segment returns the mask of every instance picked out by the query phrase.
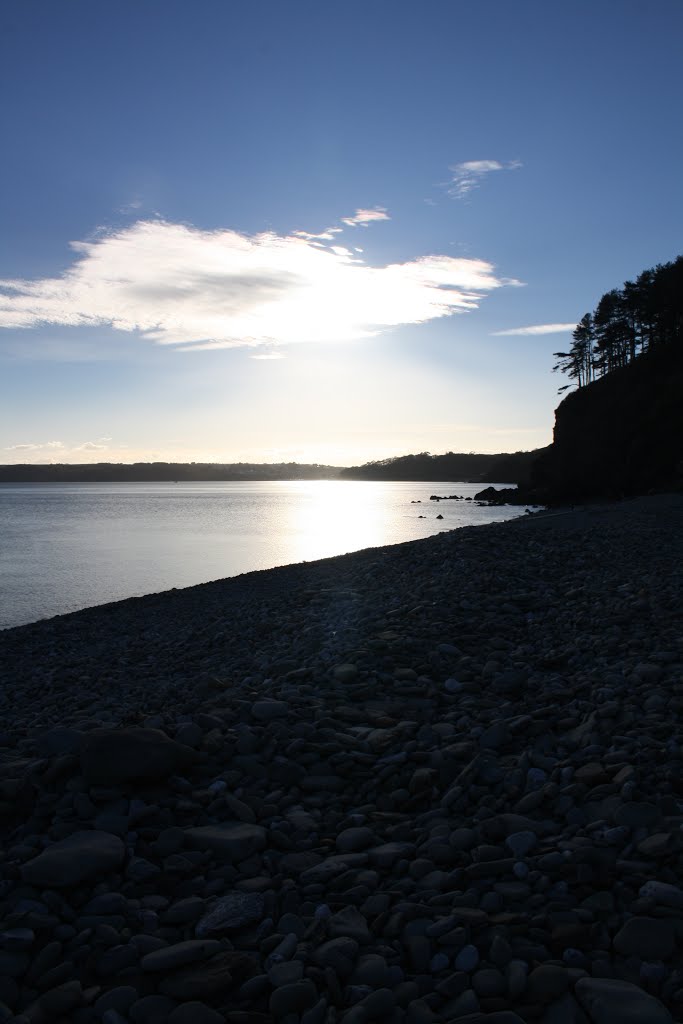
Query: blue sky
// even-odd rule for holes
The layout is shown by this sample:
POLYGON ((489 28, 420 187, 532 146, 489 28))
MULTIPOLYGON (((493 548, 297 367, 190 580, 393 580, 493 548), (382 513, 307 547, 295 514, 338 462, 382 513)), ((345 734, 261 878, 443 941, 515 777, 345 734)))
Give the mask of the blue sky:
POLYGON ((549 443, 560 381, 551 374, 552 353, 568 345, 571 326, 609 289, 682 251, 683 219, 680 46, 683 12, 680 0, 594 0, 563 5, 532 0, 308 2, 197 0, 4 0, 0 22, 0 461, 315 461, 341 465, 416 451, 515 451, 549 443))

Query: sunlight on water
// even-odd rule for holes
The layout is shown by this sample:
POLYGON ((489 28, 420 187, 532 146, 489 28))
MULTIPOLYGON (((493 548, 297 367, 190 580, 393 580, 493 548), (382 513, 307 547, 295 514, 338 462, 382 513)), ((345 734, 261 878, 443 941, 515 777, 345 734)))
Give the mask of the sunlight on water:
POLYGON ((110 601, 197 584, 253 571, 426 537, 442 530, 512 518, 524 511, 517 508, 489 508, 463 501, 429 502, 430 494, 472 496, 482 485, 461 483, 336 481, 281 481, 132 484, 0 485, 0 629, 110 601))
POLYGON ((293 505, 289 513, 290 519, 292 562, 309 561, 337 554, 341 551, 352 551, 389 543, 386 503, 387 493, 381 486, 369 494, 363 494, 364 482, 317 481, 301 483, 301 502, 293 505))

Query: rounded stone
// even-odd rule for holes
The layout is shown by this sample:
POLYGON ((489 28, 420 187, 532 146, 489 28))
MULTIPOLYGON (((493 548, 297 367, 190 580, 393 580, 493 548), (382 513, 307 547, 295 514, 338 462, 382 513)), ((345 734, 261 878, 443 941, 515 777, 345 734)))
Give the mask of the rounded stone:
POLYGON ((480 957, 477 949, 473 944, 468 944, 462 948, 456 957, 454 967, 458 970, 468 972, 474 971, 479 963, 480 957))
POLYGON ((645 960, 664 960, 671 956, 675 948, 675 935, 672 920, 635 916, 626 921, 614 937, 613 944, 616 951, 625 956, 635 955, 645 960))
POLYGON ((274 990, 270 998, 269 1005, 270 1012, 279 1020, 289 1014, 299 1013, 313 1006, 319 997, 315 986, 311 980, 303 979, 293 983, 284 985, 274 990))
POLYGON ((198 1001, 190 1001, 181 1004, 174 1009, 168 1017, 168 1024, 224 1024, 225 1017, 222 1014, 203 1003, 198 1001))
POLYGON ((349 853, 362 851, 369 848, 377 841, 374 832, 369 828, 361 826, 348 828, 341 832, 336 838, 335 846, 338 853, 349 853))
POLYGON ((99 830, 77 832, 49 846, 36 857, 22 865, 21 872, 24 881, 36 886, 61 888, 77 885, 94 877, 104 875, 119 868, 122 864, 125 856, 125 845, 119 837, 99 830))

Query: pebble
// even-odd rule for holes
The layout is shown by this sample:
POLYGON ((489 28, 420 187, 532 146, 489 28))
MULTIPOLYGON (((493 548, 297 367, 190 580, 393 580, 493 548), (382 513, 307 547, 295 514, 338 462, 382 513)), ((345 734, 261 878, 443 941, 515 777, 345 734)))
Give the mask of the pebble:
POLYGON ((576 982, 575 993, 578 1000, 589 1016, 592 1024, 637 1024, 673 1024, 673 1017, 660 1001, 637 986, 621 980, 594 978, 581 978, 576 982))
POLYGON ((235 890, 216 900, 198 922, 194 931, 198 938, 226 931, 234 931, 254 922, 261 920, 264 915, 265 902, 262 894, 257 892, 244 892, 235 890))
POLYGON ((680 912, 683 908, 682 747, 676 724, 683 708, 682 647, 673 619, 681 605, 679 520, 654 500, 657 515, 627 501, 602 513, 579 512, 443 534, 425 541, 279 569, 83 612, 0 634, 0 700, 6 756, 0 790, 4 843, 0 861, 0 1012, 25 1024, 64 1017, 78 1023, 239 1024, 349 1022, 509 1024, 573 1024, 683 1020, 680 912))
POLYGON ((45 848, 42 853, 22 864, 21 873, 24 880, 30 884, 45 887, 65 888, 77 885, 94 877, 104 875, 122 865, 125 855, 125 848, 121 839, 107 832, 92 830, 75 832, 45 848))

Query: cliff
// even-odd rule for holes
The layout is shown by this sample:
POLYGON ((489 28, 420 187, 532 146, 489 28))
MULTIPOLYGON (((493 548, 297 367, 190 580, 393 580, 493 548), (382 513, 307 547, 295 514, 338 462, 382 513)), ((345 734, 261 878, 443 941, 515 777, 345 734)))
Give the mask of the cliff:
POLYGON ((670 344, 643 354, 627 365, 568 395, 556 410, 553 444, 536 459, 531 471, 530 490, 524 487, 529 499, 549 503, 598 497, 618 498, 656 490, 679 489, 683 486, 683 352, 680 345, 670 344))

